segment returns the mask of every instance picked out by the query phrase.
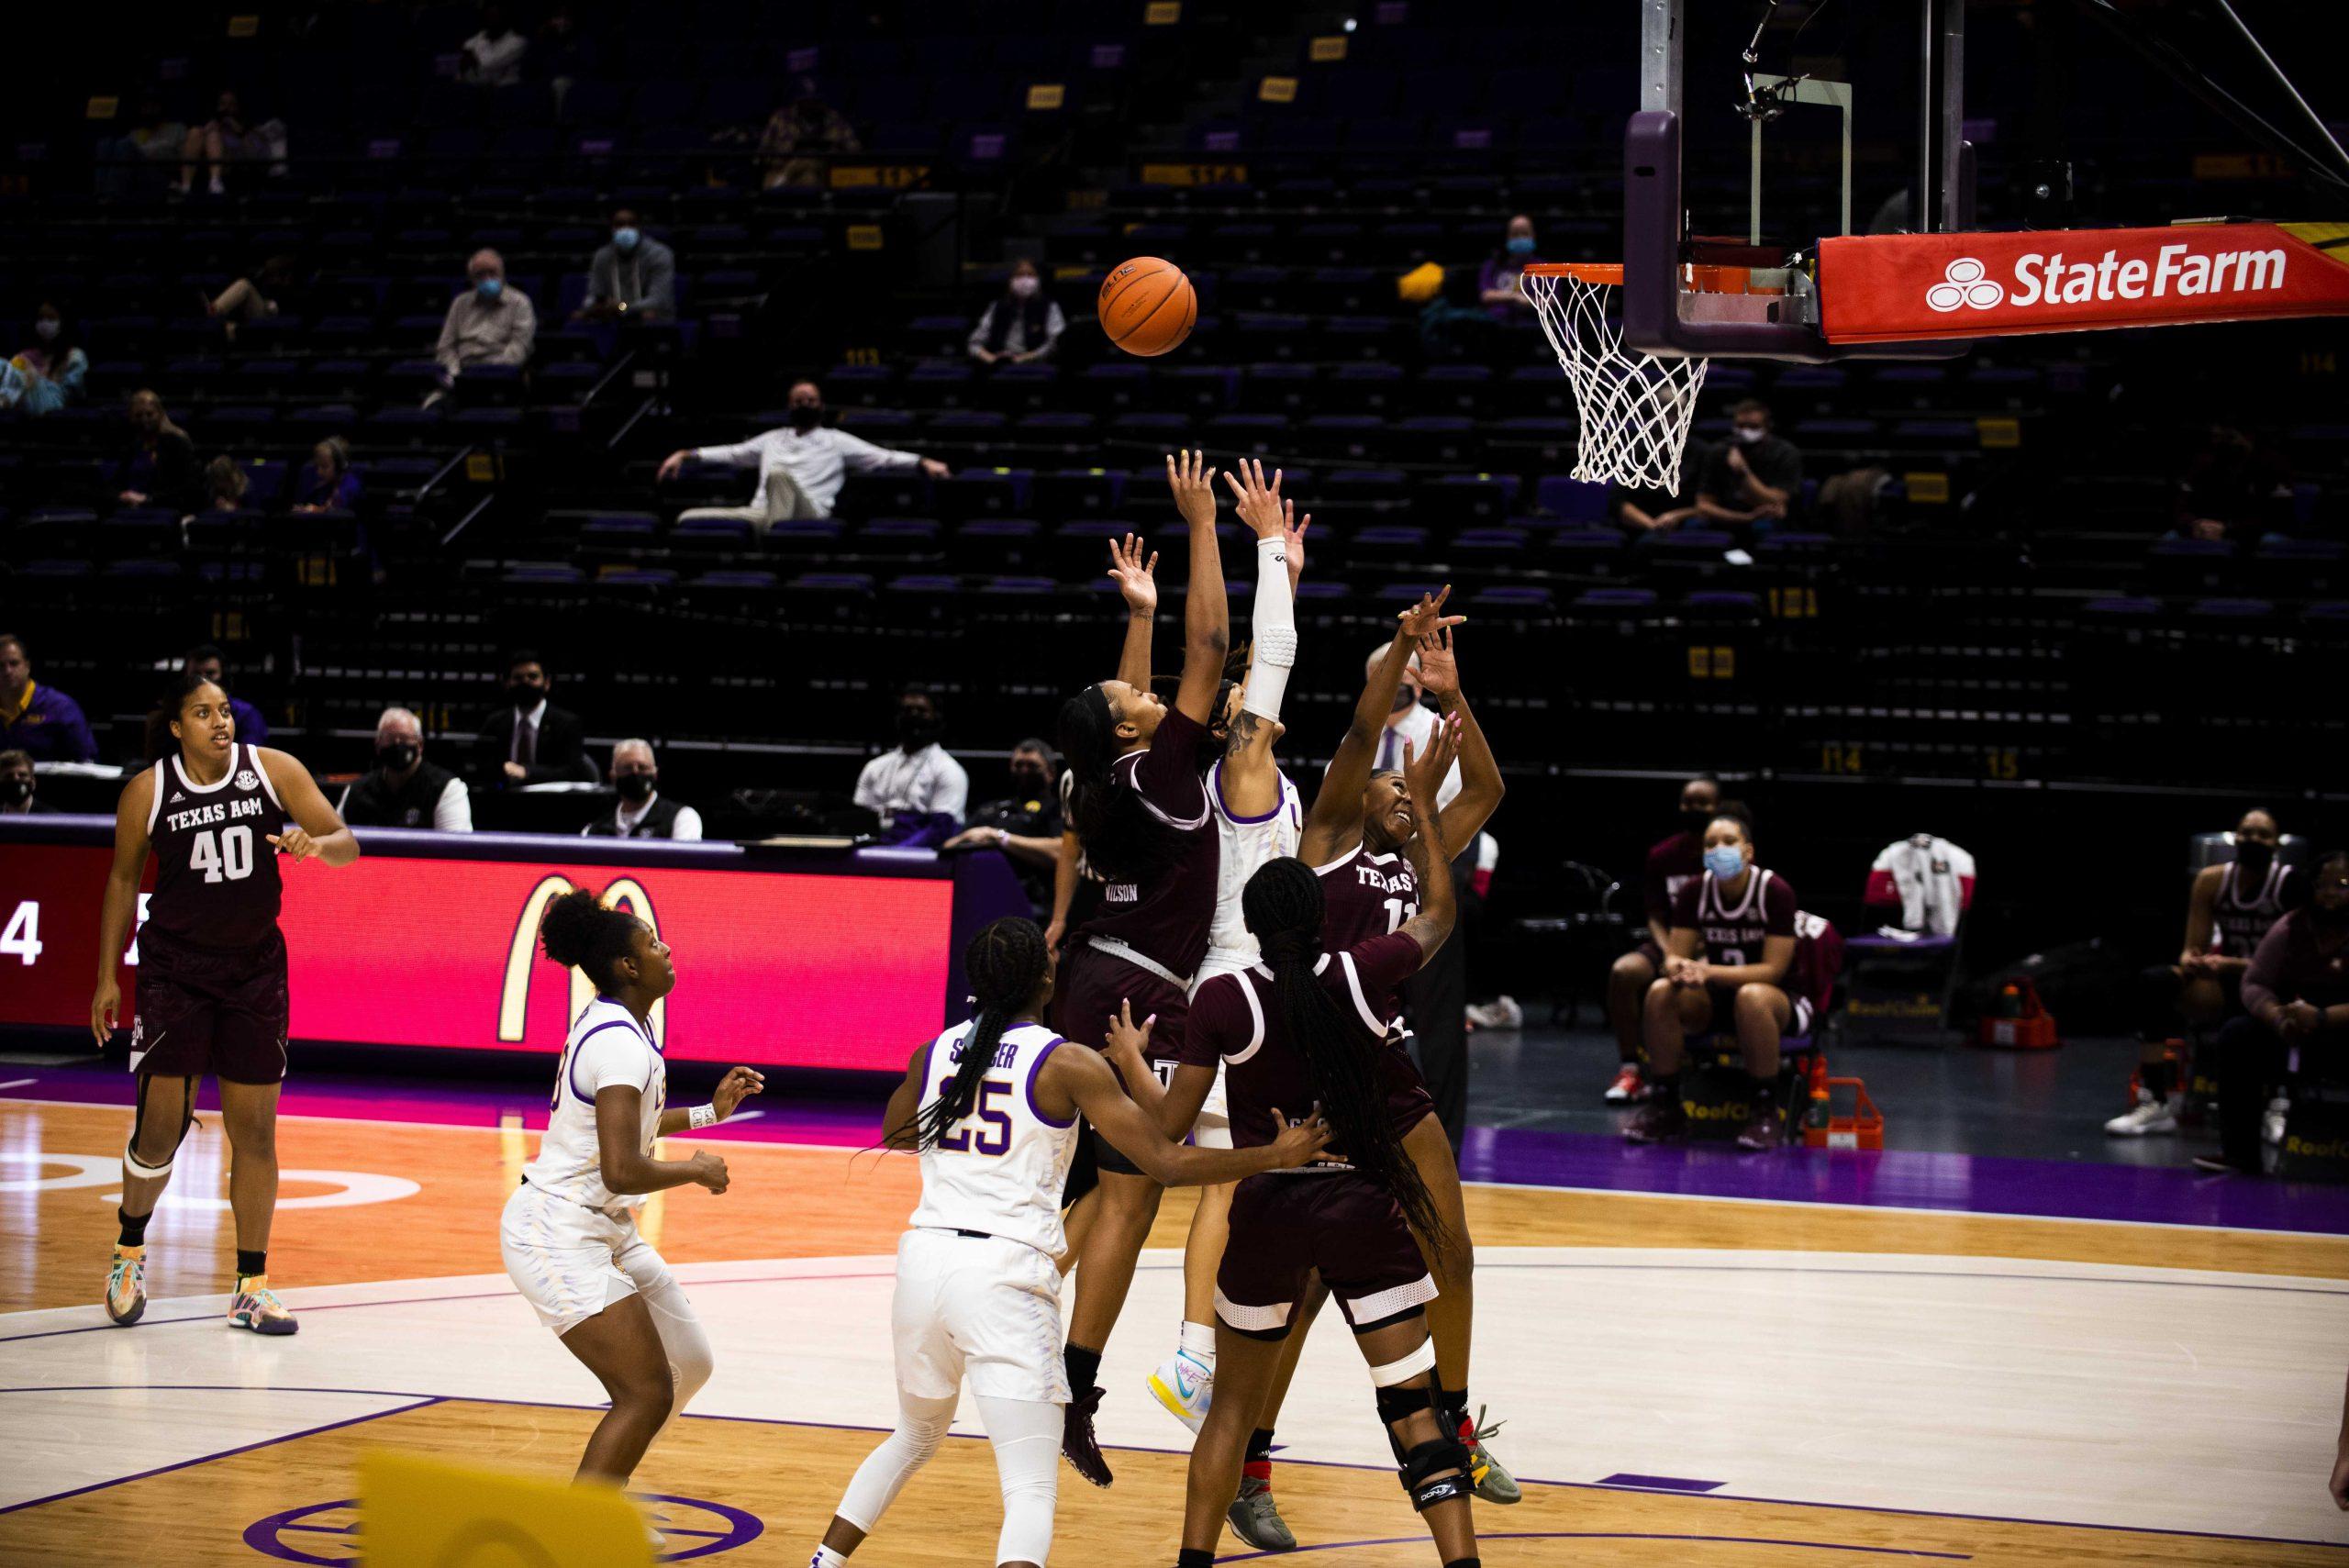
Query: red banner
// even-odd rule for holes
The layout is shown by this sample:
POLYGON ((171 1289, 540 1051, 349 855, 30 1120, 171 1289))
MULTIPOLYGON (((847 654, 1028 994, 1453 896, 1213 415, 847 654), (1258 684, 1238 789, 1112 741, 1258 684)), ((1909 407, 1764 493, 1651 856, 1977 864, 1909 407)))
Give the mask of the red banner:
MULTIPOLYGON (((638 913, 672 946, 680 979, 653 1018, 671 1060, 899 1071, 914 1044, 942 1028, 952 917, 953 884, 943 879, 544 862, 451 861, 367 856, 345 868, 286 865, 284 913, 294 1039, 472 1050, 557 1051, 588 988, 534 951, 535 926, 547 900, 576 884, 638 913)), ((94 974, 98 907, 111 851, 96 846, 10 845, 0 858, 0 1024, 85 1025, 94 974)), ((127 1005, 134 997, 135 961, 121 969, 127 1005)))
POLYGON ((1844 237, 1821 240, 1818 266, 1822 329, 1830 343, 1892 342, 2349 313, 2349 225, 2229 224, 2127 229, 1844 237))

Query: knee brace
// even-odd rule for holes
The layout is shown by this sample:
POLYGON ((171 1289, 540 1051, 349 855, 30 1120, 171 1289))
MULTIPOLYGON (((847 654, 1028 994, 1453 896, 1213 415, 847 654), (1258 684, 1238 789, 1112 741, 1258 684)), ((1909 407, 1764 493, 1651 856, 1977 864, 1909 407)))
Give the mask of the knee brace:
POLYGON ((171 1153, 158 1165, 150 1165, 140 1159, 138 1152, 145 1123, 151 1076, 143 1074, 139 1077, 135 1104, 133 1127, 124 1152, 124 1163, 127 1173, 135 1180, 161 1180, 171 1174, 178 1150, 195 1119, 193 1107, 195 1084, 193 1079, 184 1080, 184 1118, 173 1138, 171 1153))
MULTIPOLYGON (((1441 1386, 1431 1374, 1430 1386, 1421 1388, 1380 1385, 1376 1396, 1377 1411, 1397 1458, 1400 1480, 1416 1510, 1421 1512, 1450 1500, 1470 1496, 1474 1486, 1468 1473, 1471 1456, 1455 1433, 1444 1428, 1441 1386), (1397 1425, 1421 1410, 1433 1412, 1442 1429, 1439 1438, 1406 1449, 1397 1435, 1397 1425)), ((1412 1365, 1411 1376, 1432 1366, 1432 1348, 1428 1344, 1423 1363, 1419 1353, 1384 1368, 1374 1369, 1374 1376, 1396 1367, 1412 1365)))

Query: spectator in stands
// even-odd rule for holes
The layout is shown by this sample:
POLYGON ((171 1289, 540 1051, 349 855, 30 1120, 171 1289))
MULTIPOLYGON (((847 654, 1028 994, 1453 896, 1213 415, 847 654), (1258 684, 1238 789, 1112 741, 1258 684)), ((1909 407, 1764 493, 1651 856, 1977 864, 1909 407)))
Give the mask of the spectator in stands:
POLYGON ((1009 759, 1010 793, 1003 798, 985 802, 968 811, 969 825, 941 846, 946 851, 993 848, 1006 854, 1039 911, 1050 911, 1063 826, 1057 770, 1049 745, 1040 739, 1028 739, 1016 745, 1009 759))
POLYGON ((715 518, 744 519, 763 535, 777 520, 829 517, 848 474, 918 467, 927 475, 941 478, 950 472, 945 463, 913 453, 880 448, 846 432, 825 427, 821 389, 812 380, 794 384, 788 398, 789 424, 730 446, 678 450, 664 460, 656 475, 661 482, 674 478, 687 460, 759 469, 759 486, 749 506, 695 508, 681 513, 679 520, 715 518))
POLYGON ((1768 523, 1785 519, 1798 494, 1802 478, 1800 452, 1793 444, 1773 434, 1770 408, 1759 399, 1742 398, 1731 407, 1731 440, 1714 450, 1708 458, 1696 502, 1698 513, 1709 523, 1768 523))
POLYGON ((628 740, 614 746, 607 778, 620 799, 613 813, 595 818, 582 829, 582 837, 654 839, 698 841, 703 838, 702 821, 696 809, 662 797, 658 791, 658 767, 651 744, 644 740, 628 740))
POLYGON ((1533 222, 1528 215, 1519 214, 1509 220, 1502 245, 1484 263, 1478 277, 1479 297, 1488 314, 1496 320, 1530 319, 1534 307, 1519 288, 1519 280, 1525 265, 1539 261, 1533 222))
POLYGON ((673 318, 675 313, 675 266, 674 251, 667 245, 644 234, 637 213, 624 207, 612 215, 610 240, 592 257, 588 292, 577 317, 658 320, 673 318))
POLYGON ((1667 533, 1698 514, 1699 480, 1712 450, 1707 443, 1692 439, 1684 450, 1676 484, 1672 490, 1609 484, 1609 505, 1613 519, 1634 539, 1667 533))
POLYGON ((2349 851, 2335 851, 2318 861, 2309 903, 2278 919, 2262 940, 2241 981, 2244 1014, 2227 1024, 2219 1035, 2216 1067, 2222 1152, 2195 1159, 2198 1168, 2255 1174, 2261 1173, 2262 1116, 2272 1085, 2320 1071, 2339 1072, 2349 1038, 2349 851))
POLYGON ((2215 539, 2257 537, 2288 529, 2291 521, 2292 487, 2288 467, 2281 454, 2263 446, 2253 436, 2232 427, 2215 426, 2207 430, 2189 459, 2178 493, 2174 537, 2215 539))
POLYGON ((852 125, 821 99, 812 80, 802 78, 798 98, 774 112, 760 137, 756 154, 763 187, 823 185, 829 182, 829 155, 858 151, 860 144, 852 125))
MULTIPOLYGON (((1392 708, 1378 743, 1373 767, 1381 773, 1401 769, 1403 746, 1407 743, 1423 750, 1439 719, 1435 711, 1421 705, 1423 684, 1419 655, 1413 653, 1402 674, 1392 708)), ((1438 802, 1439 806, 1449 805, 1463 788, 1461 771, 1456 763, 1444 780, 1438 802)), ((1365 662, 1365 679, 1375 673, 1390 644, 1381 642, 1365 662)))
POLYGON ((1756 1151, 1776 1148, 1783 1132, 1775 1101, 1782 1038, 1808 1026, 1808 1004, 1798 1012, 1788 984, 1798 944, 1798 896, 1786 880, 1758 866, 1751 830, 1743 817, 1722 813, 1706 825, 1703 872, 1675 895, 1662 972, 1648 990, 1643 1020, 1651 1090, 1625 1134, 1631 1142, 1656 1142, 1686 1136, 1687 1122, 1678 1077, 1687 1037, 1724 1027, 1734 1031, 1746 1069, 1749 1117, 1737 1140, 1741 1148, 1756 1151))
POLYGON ((100 170, 96 192, 103 196, 117 196, 164 189, 174 178, 172 169, 182 157, 188 132, 184 123, 169 117, 160 97, 150 93, 143 95, 126 132, 119 138, 102 141, 95 151, 100 170))
POLYGON ((0 747, 22 751, 41 761, 93 762, 97 748, 80 706, 66 693, 33 682, 28 648, 15 634, 0 634, 0 747))
POLYGON ((894 716, 897 746, 869 762, 859 775, 853 796, 855 804, 872 810, 880 817, 884 840, 906 846, 938 846, 952 838, 961 826, 969 791, 966 770, 939 744, 943 717, 927 688, 910 684, 901 695, 894 716))
POLYGON ((0 816, 53 814, 55 809, 36 800, 37 775, 31 756, 20 748, 0 751, 0 816))
POLYGON ((2191 883, 2183 945, 2175 962, 2148 968, 2140 978, 2145 1015, 2141 1018, 2137 1105, 2104 1124, 2109 1135, 2135 1136, 2175 1131, 2177 1091, 2173 1053, 2192 1029, 2213 1029, 2242 1009, 2240 984, 2261 939, 2287 909, 2303 901, 2305 882, 2279 862, 2280 828, 2272 813, 2257 807, 2244 813, 2233 832, 2234 859, 2200 868, 2191 883))
POLYGON ((1642 1099, 1643 1093, 1642 1061, 1646 995, 1662 969, 1669 946, 1673 903, 1684 886, 1701 876, 1704 870, 1703 840, 1706 828, 1721 808, 1719 780, 1709 772, 1687 779, 1679 794, 1677 830, 1647 850, 1642 883, 1645 929, 1640 943, 1615 961, 1609 977, 1608 1009, 1619 1048, 1620 1070, 1603 1095, 1608 1102, 1625 1103, 1642 1099))
POLYGON ((270 161, 273 154, 282 158, 283 127, 274 122, 258 127, 246 121, 237 92, 225 89, 217 99, 215 117, 189 130, 184 139, 178 190, 183 196, 190 193, 200 164, 207 173, 207 193, 216 196, 227 194, 226 176, 233 166, 270 161))
POLYGON ((228 706, 232 718, 235 740, 240 742, 265 743, 270 728, 257 707, 235 695, 226 674, 224 655, 217 646, 206 643, 191 647, 184 656, 182 673, 205 679, 229 695, 228 706))
POLYGON ((272 255, 255 271, 230 283, 218 295, 205 299, 206 315, 222 321, 226 340, 234 343, 239 325, 280 315, 284 295, 295 282, 296 261, 289 255, 272 255))
POLYGON ((548 83, 558 116, 562 115, 568 94, 576 82, 594 73, 597 63, 591 42, 579 28, 569 6, 558 6, 550 13, 539 31, 531 54, 534 69, 542 73, 548 83))
POLYGON ((250 488, 250 477, 234 458, 222 453, 206 463, 202 478, 204 503, 202 510, 214 513, 232 513, 241 511, 250 488))
POLYGON ((351 511, 355 508, 362 486, 358 476, 351 472, 348 443, 340 437, 328 437, 314 445, 311 462, 297 476, 292 511, 309 515, 328 511, 351 511))
POLYGON ((337 807, 344 821, 351 827, 427 828, 442 832, 471 833, 473 829, 468 786, 456 773, 423 759, 423 730, 417 716, 406 708, 388 706, 380 717, 375 735, 374 766, 348 786, 337 807))
POLYGON ((481 9, 482 28, 461 45, 461 80, 473 85, 487 87, 507 87, 518 84, 521 79, 521 61, 529 48, 529 39, 513 27, 503 6, 493 0, 481 9))
POLYGON ((595 773, 584 751, 584 726, 577 716, 550 705, 551 678, 543 662, 534 651, 518 651, 509 657, 506 677, 507 705, 486 717, 474 745, 474 777, 483 787, 511 787, 563 780, 594 780, 595 773))
POLYGON ((1023 257, 1014 263, 1004 294, 986 306, 966 342, 969 354, 982 363, 1022 363, 1047 359, 1052 354, 1067 323, 1060 307, 1044 290, 1036 262, 1023 257))
POLYGON ((117 469, 118 484, 116 498, 124 506, 160 506, 180 511, 197 498, 198 471, 190 437, 168 418, 159 395, 149 388, 133 393, 126 411, 131 437, 117 469))
POLYGON ((0 369, 0 409, 20 408, 28 416, 43 415, 82 401, 89 361, 55 302, 43 301, 37 311, 30 333, 30 340, 0 369))
POLYGON ((523 365, 533 352, 537 322, 534 306, 526 294, 506 287, 503 258, 494 250, 483 249, 470 258, 466 266, 471 287, 451 301, 435 351, 443 389, 427 399, 428 406, 456 384, 466 370, 482 365, 523 365))

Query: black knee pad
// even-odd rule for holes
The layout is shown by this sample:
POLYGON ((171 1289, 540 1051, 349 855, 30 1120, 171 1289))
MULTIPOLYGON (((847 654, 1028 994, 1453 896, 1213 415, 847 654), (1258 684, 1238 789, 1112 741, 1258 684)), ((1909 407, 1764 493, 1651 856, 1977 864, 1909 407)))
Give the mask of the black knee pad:
POLYGON ((134 1175, 146 1179, 156 1179, 169 1174, 175 1161, 176 1152, 195 1120, 194 1108, 195 1081, 192 1078, 183 1079, 185 1089, 184 1118, 174 1136, 172 1150, 160 1165, 150 1165, 138 1155, 148 1106, 148 1095, 152 1075, 142 1074, 139 1077, 135 1103, 134 1122, 125 1152, 127 1164, 134 1175))
POLYGON ((1415 1510, 1422 1513, 1438 1505, 1457 1498, 1467 1498, 1473 1495, 1473 1483, 1468 1473, 1471 1456, 1456 1436, 1449 1435, 1417 1445, 1402 1455, 1399 1470, 1402 1486, 1410 1496, 1415 1510))

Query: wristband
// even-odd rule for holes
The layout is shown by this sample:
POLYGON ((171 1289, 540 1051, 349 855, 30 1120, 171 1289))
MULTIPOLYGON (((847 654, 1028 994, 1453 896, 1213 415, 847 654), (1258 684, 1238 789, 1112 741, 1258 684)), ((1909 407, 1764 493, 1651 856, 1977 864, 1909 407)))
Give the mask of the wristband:
POLYGON ((717 1124, 722 1119, 715 1108, 714 1104, 704 1104, 691 1107, 689 1114, 689 1125, 691 1129, 699 1130, 717 1124))

